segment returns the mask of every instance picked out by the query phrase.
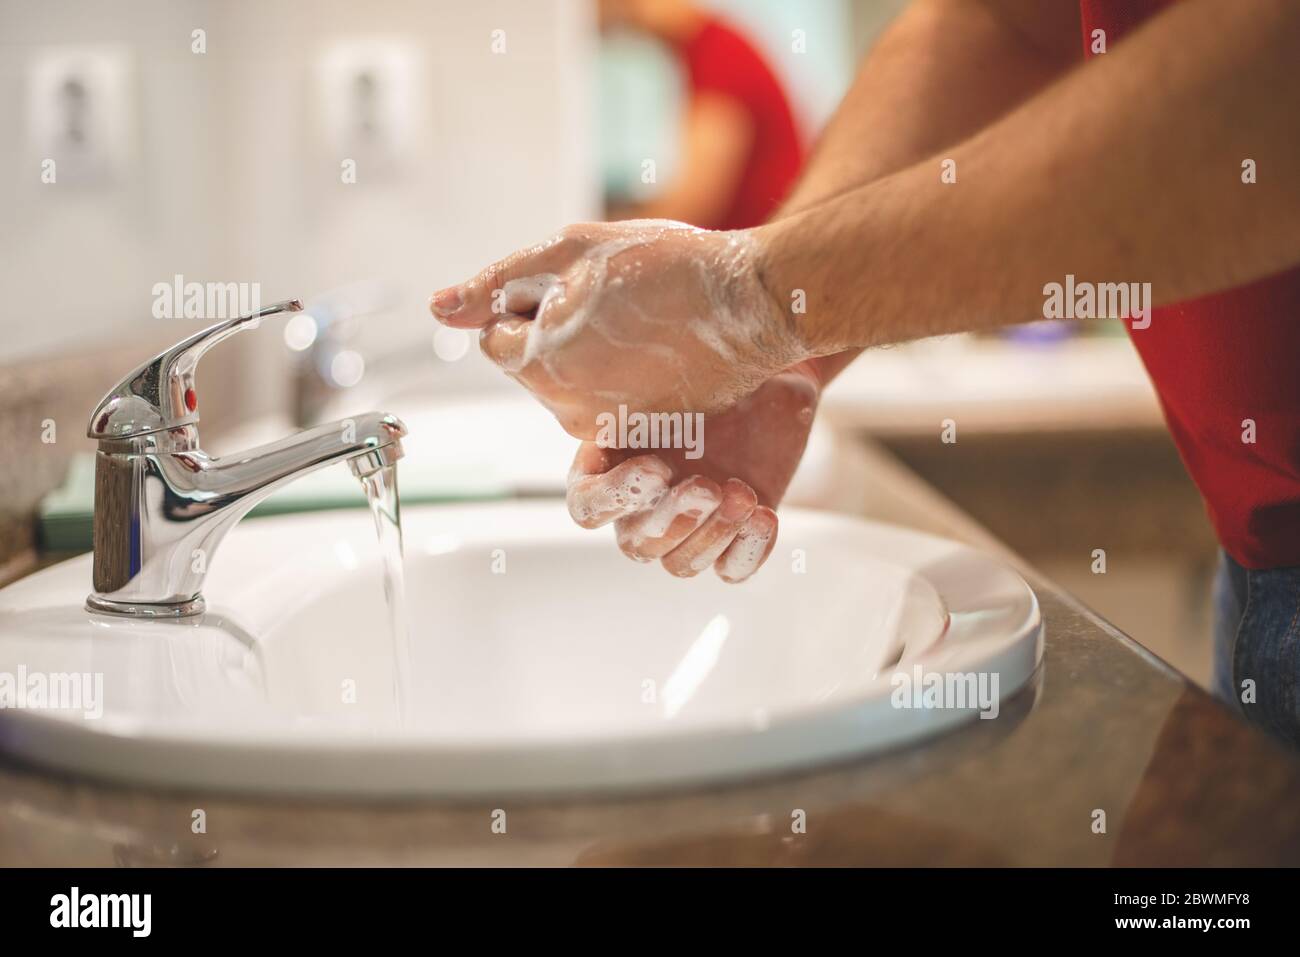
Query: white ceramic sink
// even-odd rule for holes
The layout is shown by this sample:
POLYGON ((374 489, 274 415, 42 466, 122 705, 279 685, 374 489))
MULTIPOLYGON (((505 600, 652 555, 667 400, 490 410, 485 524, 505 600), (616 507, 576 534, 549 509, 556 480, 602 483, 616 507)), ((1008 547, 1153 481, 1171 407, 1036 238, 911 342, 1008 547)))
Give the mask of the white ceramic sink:
POLYGON ((822 513, 786 509, 776 553, 753 581, 729 587, 710 575, 683 581, 621 557, 608 530, 585 532, 572 524, 560 502, 415 508, 404 513, 414 706, 404 724, 395 707, 392 646, 373 524, 361 510, 244 521, 230 534, 212 563, 206 588, 209 613, 190 623, 139 622, 95 616, 81 607, 91 582, 89 555, 51 567, 0 591, 0 676, 31 689, 59 674, 102 675, 102 715, 40 706, 33 698, 0 712, 0 748, 40 764, 118 781, 263 792, 484 795, 665 787, 785 770, 895 746, 993 711, 1028 680, 1041 658, 1041 624, 1032 590, 1009 568, 964 546, 900 529, 822 513), (915 679, 920 672, 997 675, 996 697, 964 707, 900 707, 902 676, 915 679))

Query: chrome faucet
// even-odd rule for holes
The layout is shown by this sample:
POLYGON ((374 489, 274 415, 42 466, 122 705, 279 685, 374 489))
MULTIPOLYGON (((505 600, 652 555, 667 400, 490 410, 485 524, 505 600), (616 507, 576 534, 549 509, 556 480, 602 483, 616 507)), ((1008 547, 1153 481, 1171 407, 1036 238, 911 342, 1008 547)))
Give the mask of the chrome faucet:
POLYGON ((171 347, 133 371, 101 400, 90 420, 88 437, 98 440, 95 475, 93 590, 85 603, 90 611, 141 618, 179 618, 203 612, 202 588, 207 569, 224 535, 256 504, 294 479, 330 464, 346 460, 355 475, 366 477, 401 458, 405 427, 395 416, 374 412, 315 427, 241 453, 211 458, 199 447, 197 400, 194 377, 198 360, 210 348, 240 330, 256 328, 263 318, 302 310, 299 300, 289 300, 212 326, 171 347))

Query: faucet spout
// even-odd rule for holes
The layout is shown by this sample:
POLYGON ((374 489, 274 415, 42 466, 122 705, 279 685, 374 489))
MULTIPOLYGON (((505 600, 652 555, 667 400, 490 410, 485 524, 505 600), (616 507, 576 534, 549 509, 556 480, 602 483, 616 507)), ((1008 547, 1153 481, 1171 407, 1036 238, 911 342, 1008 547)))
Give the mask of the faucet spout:
POLYGON ((198 483, 224 503, 247 502, 247 510, 275 491, 299 477, 331 464, 347 461, 355 475, 364 476, 396 461, 403 456, 401 440, 408 433, 401 421, 391 414, 371 412, 307 429, 270 443, 238 453, 204 460, 199 464, 198 483))
POLYGON ((406 429, 396 416, 374 412, 312 428, 240 453, 211 458, 198 447, 192 428, 111 443, 102 442, 96 460, 96 503, 94 519, 94 590, 86 604, 93 611, 135 617, 182 617, 201 613, 205 607, 201 594, 206 571, 226 533, 256 505, 285 485, 320 468, 346 461, 356 475, 363 477, 400 459, 406 429))
POLYGON ((89 610, 132 617, 175 618, 203 612, 202 588, 208 567, 226 533, 258 503, 293 480, 330 464, 345 462, 362 479, 400 459, 406 428, 394 415, 372 412, 311 428, 244 452, 210 458, 199 445, 195 366, 209 347, 241 330, 256 328, 261 319, 302 309, 295 299, 202 330, 145 363, 110 390, 93 413, 87 435, 97 440, 94 528, 93 593, 86 599, 89 610))

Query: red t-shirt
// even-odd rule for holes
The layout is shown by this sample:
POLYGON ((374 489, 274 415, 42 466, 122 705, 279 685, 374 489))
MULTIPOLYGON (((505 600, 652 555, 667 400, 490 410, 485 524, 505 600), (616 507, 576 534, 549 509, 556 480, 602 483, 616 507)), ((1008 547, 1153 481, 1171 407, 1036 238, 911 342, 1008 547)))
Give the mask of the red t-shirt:
MULTIPOLYGON (((1206 502, 1209 517, 1225 550, 1244 567, 1267 568, 1300 565, 1300 268, 1249 285, 1152 311, 1150 328, 1129 330, 1131 337, 1156 387, 1168 424, 1186 466, 1206 502), (1242 440, 1249 431, 1252 419, 1254 443, 1242 440)), ((1104 29, 1108 51, 1122 35, 1168 5, 1169 0, 1081 0, 1085 56, 1091 56, 1093 30, 1104 29)), ((1273 170, 1259 175, 1291 175, 1292 171, 1273 170)), ((1229 169, 1223 175, 1238 177, 1240 169, 1229 169)))
POLYGON ((737 101, 749 113, 754 135, 740 178, 726 210, 718 222, 693 224, 706 228, 729 229, 748 228, 765 222, 789 192, 801 168, 803 153, 790 105, 779 83, 764 59, 742 35, 720 20, 710 17, 694 37, 680 46, 680 55, 685 67, 691 93, 721 93, 737 101))

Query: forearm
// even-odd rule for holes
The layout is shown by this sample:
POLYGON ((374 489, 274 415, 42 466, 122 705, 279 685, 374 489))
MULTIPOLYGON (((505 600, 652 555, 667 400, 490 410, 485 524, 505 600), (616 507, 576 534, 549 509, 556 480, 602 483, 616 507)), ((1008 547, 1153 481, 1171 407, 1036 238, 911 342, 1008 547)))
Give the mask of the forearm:
POLYGON ((1300 259, 1300 140, 1291 111, 1300 97, 1300 74, 1293 65, 1300 45, 1300 6, 1281 0, 1221 4, 1211 0, 1185 0, 1112 49, 968 139, 908 168, 762 227, 764 278, 777 301, 787 302, 793 288, 807 292, 805 331, 817 355, 941 333, 984 328, 1042 317, 1045 283, 1063 282, 1067 273, 1091 282, 1150 282, 1156 306, 1239 285, 1292 265, 1300 259), (1258 164, 1258 183, 1242 184, 1242 161, 1249 158, 1258 164), (940 159, 956 161, 956 183, 941 182, 940 159))
MULTIPOLYGON (((916 0, 890 25, 865 59, 853 84, 821 138, 804 175, 776 218, 785 217, 905 168, 943 148, 956 144, 1013 108, 1067 69, 1077 48, 1078 23, 1059 24, 1069 46, 1060 50, 1035 44, 1009 26, 992 4, 971 0, 916 0)), ((824 385, 856 357, 857 349, 815 359, 810 368, 824 385)))
POLYGON ((834 196, 905 168, 946 146, 960 142, 1045 85, 1069 64, 1059 53, 1033 45, 994 11, 1001 0, 915 0, 891 24, 865 58, 852 85, 820 139, 806 171, 776 218, 808 208, 834 196))

